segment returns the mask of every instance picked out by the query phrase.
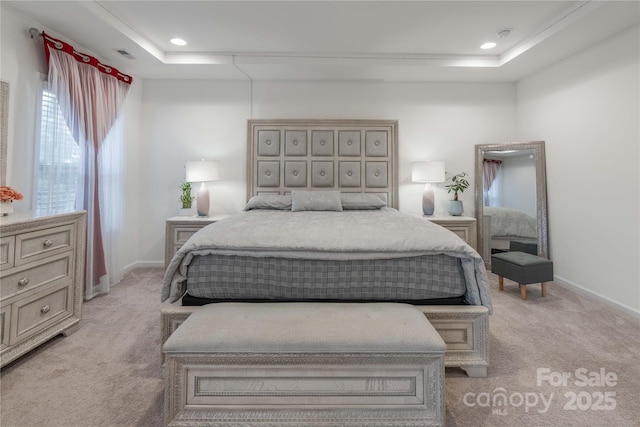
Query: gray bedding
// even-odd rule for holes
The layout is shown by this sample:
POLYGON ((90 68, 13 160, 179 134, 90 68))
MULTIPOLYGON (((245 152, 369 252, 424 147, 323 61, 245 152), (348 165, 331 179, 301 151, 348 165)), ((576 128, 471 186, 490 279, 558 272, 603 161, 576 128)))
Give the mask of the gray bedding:
POLYGON ((361 302, 388 301, 427 304, 440 299, 458 299, 466 293, 466 283, 460 259, 440 254, 401 258, 352 260, 347 261, 218 255, 212 255, 194 256, 187 273, 187 291, 190 296, 211 301, 357 301, 361 302))
POLYGON ((161 300, 178 301, 186 291, 188 269, 195 256, 219 255, 335 261, 391 259, 417 257, 442 254, 459 259, 466 284, 465 298, 470 304, 487 306, 491 311, 491 303, 486 272, 482 258, 461 239, 449 231, 421 218, 404 214, 390 208, 377 210, 333 212, 315 211, 294 212, 286 210, 251 210, 210 225, 195 234, 174 256, 165 273, 161 300))
POLYGON ((522 211, 514 209, 501 207, 492 207, 484 206, 483 211, 484 215, 491 215, 491 238, 504 238, 508 239, 515 238, 537 239, 537 224, 536 219, 522 211))

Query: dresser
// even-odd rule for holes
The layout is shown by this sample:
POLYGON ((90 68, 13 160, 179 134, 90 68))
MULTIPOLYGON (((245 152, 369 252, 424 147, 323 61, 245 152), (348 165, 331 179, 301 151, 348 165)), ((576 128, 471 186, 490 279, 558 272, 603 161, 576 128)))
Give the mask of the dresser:
POLYGON ((165 248, 165 268, 168 266, 173 256, 191 236, 204 227, 208 225, 229 217, 229 215, 219 215, 215 216, 200 217, 196 216, 179 216, 168 218, 166 221, 165 248))
POLYGON ((69 335, 78 328, 82 312, 85 255, 86 221, 85 212, 74 212, 60 215, 40 216, 27 213, 0 217, 0 331, 1 335, 0 354, 0 366, 4 366, 30 350, 59 334, 69 335))
POLYGON ((423 216, 423 218, 441 226, 451 231, 457 235, 467 243, 475 250, 477 251, 477 232, 476 219, 472 217, 458 216, 423 216))

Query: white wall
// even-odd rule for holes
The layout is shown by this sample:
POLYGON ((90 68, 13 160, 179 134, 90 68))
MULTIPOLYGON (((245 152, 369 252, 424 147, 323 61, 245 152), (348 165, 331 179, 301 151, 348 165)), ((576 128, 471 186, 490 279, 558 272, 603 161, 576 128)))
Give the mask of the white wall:
POLYGON ((636 312, 640 311, 640 211, 639 148, 640 144, 639 69, 640 35, 637 27, 518 82, 518 130, 522 140, 546 140, 550 246, 557 281, 601 296, 636 312))
POLYGON ((143 88, 142 123, 143 135, 139 170, 141 190, 139 200, 141 216, 139 233, 141 245, 140 260, 145 263, 152 262, 159 263, 164 260, 164 234, 166 218, 177 215, 179 207, 179 186, 185 179, 184 165, 188 160, 213 159, 221 160, 220 171, 222 181, 209 184, 211 210, 212 214, 240 212, 245 202, 245 178, 246 120, 250 113, 250 86, 248 82, 239 81, 198 81, 146 80, 143 88))
POLYGON ((31 210, 32 205, 35 137, 36 125, 36 104, 38 99, 39 73, 46 73, 46 68, 41 40, 35 41, 28 36, 28 29, 39 24, 19 14, 12 9, 1 3, 0 58, 0 79, 8 82, 10 87, 9 110, 7 184, 24 195, 24 199, 14 204, 14 212, 25 212, 31 210))
MULTIPOLYGON (((145 80, 143 99, 144 161, 141 167, 143 216, 141 223, 142 260, 150 261, 163 259, 164 220, 177 214, 179 193, 178 186, 184 178, 184 165, 187 160, 213 158, 221 160, 222 181, 210 185, 212 213, 236 213, 243 207, 246 201, 246 126, 252 110, 254 118, 315 118, 394 119, 399 121, 399 147, 400 209, 406 212, 421 213, 422 184, 411 184, 411 162, 421 160, 445 160, 447 171, 454 173, 464 171, 474 176, 474 145, 514 140, 516 119, 515 84, 377 83, 351 82, 253 82, 253 105, 251 105, 251 86, 246 82, 145 80)), ((446 214, 446 204, 450 197, 441 185, 436 194, 436 214, 446 214)), ((465 206, 465 215, 474 215, 473 178, 472 185, 462 196, 465 206)))
MULTIPOLYGON (((1 24, 0 43, 0 79, 10 83, 7 184, 24 194, 24 199, 13 204, 16 212, 32 210, 35 160, 34 155, 36 130, 39 73, 46 73, 47 69, 42 46, 42 39, 31 39, 28 34, 28 29, 34 27, 55 34, 39 23, 23 15, 3 3, 0 3, 1 24)), ((142 91, 142 81, 134 78, 134 83, 127 98, 123 115, 126 135, 127 164, 125 170, 126 193, 124 227, 123 232, 127 240, 124 250, 118 253, 119 259, 115 262, 120 265, 132 265, 139 259, 138 236, 139 184, 138 167, 140 143, 140 110, 142 91)), ((81 51, 91 53, 86 48, 81 51)), ((81 49, 80 45, 72 43, 81 49)))

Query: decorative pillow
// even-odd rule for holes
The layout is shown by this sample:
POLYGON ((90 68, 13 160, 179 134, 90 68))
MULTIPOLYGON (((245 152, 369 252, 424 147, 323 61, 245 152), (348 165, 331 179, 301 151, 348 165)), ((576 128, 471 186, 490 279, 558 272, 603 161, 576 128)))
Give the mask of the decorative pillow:
POLYGON ((363 193, 341 193, 342 210, 373 210, 382 208, 387 206, 386 202, 379 197, 373 194, 363 193))
POLYGON ((292 199, 291 195, 264 194, 253 196, 242 210, 247 211, 254 209, 285 210, 290 210, 292 206, 292 199))
POLYGON ((292 211, 341 211, 343 210, 339 191, 292 191, 292 211))

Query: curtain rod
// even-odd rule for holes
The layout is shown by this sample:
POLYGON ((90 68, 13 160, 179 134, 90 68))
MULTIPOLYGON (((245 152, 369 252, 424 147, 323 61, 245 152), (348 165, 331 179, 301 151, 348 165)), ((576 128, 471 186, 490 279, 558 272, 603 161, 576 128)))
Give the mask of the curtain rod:
POLYGON ((38 36, 42 37, 42 32, 41 32, 37 29, 32 27, 28 30, 31 38, 33 39, 33 38, 38 36))
MULTIPOLYGON (((113 67, 101 63, 98 59, 86 54, 77 51, 71 45, 67 44, 71 52, 75 55, 79 56, 85 63, 89 63, 93 59, 96 63, 93 65, 103 69, 105 73, 111 75, 128 84, 132 83, 132 77, 122 73, 113 67), (112 70, 116 72, 112 74, 112 70)), ((62 42, 47 35, 32 26, 28 31, 32 39, 38 36, 45 38, 45 43, 48 41, 52 43, 57 50, 62 50, 64 46, 63 42, 62 42)), ((48 62, 48 55, 47 60, 48 62)))

